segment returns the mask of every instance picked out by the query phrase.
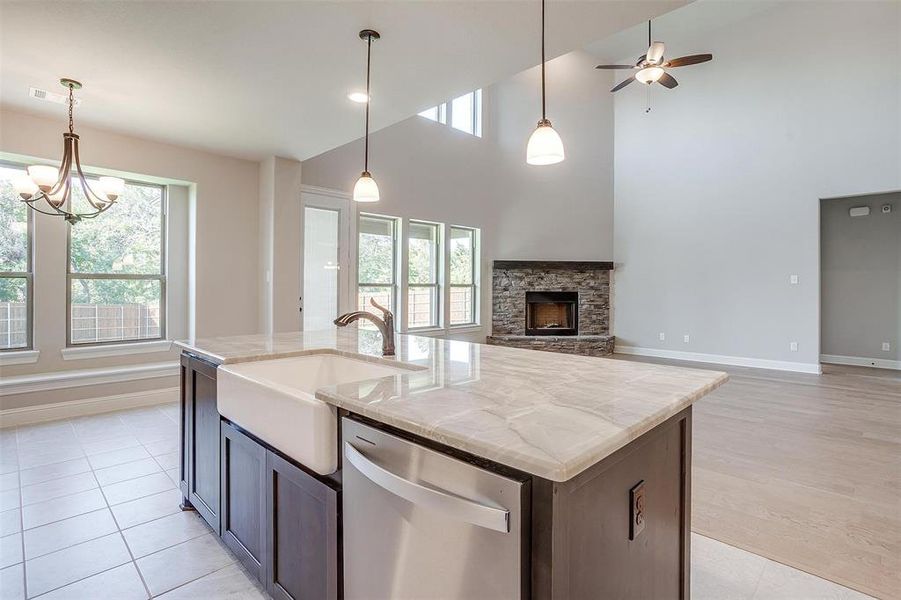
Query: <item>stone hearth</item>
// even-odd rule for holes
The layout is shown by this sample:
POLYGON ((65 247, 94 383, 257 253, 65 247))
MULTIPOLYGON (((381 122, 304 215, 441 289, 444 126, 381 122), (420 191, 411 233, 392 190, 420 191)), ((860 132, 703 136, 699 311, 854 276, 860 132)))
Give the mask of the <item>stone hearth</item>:
POLYGON ((487 340, 489 344, 574 354, 597 356, 613 353, 615 338, 609 334, 610 271, 614 268, 612 262, 590 261, 495 261, 493 266, 492 333, 487 340), (575 335, 548 335, 546 331, 541 335, 527 335, 527 292, 578 292, 577 313, 577 331, 575 335))

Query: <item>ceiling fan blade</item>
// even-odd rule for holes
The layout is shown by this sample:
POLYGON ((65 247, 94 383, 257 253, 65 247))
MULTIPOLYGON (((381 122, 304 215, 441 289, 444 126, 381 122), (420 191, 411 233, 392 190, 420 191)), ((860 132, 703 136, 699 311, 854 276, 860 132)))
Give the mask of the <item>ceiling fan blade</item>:
POLYGON ((640 66, 646 59, 647 57, 646 53, 645 55, 641 55, 638 59, 636 63, 636 66, 640 66))
POLYGON ((634 81, 635 80, 634 76, 631 76, 626 79, 611 89, 611 92, 615 92, 623 88, 634 81))
POLYGON ((668 67, 678 67, 696 64, 706 62, 712 60, 712 54, 699 54, 686 56, 673 59, 665 63, 663 66, 668 67))
POLYGON ((653 64, 658 64, 663 60, 665 46, 663 42, 659 42, 655 41, 650 45, 646 56, 648 61, 653 64))
POLYGON ((630 65, 598 65, 595 69, 605 69, 609 70, 614 69, 633 69, 637 67, 630 65))
POLYGON ((669 74, 664 72, 662 76, 658 79, 658 83, 659 83, 665 87, 671 89, 677 86, 678 82, 669 74))

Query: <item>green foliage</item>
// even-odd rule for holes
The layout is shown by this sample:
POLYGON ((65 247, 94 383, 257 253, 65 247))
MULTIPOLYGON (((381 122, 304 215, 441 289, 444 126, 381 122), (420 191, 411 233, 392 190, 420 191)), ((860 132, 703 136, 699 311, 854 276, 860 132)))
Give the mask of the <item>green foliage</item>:
MULTIPOLYGON (((70 249, 71 271, 75 273, 135 274, 161 274, 162 221, 161 216, 162 188, 128 184, 116 204, 97 217, 84 220, 70 227, 70 249)), ((155 305, 159 303, 160 287, 157 282, 126 280, 98 280, 73 279, 72 303, 105 304, 147 303, 155 305)))
POLYGON ((358 281, 362 283, 392 283, 393 247, 393 242, 391 236, 362 233, 359 240, 359 254, 358 281))

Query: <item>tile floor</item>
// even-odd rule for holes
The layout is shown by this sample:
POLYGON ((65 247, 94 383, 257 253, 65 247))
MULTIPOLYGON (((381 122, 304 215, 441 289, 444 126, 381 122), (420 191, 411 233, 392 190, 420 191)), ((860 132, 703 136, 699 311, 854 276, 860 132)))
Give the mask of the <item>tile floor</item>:
MULTIPOLYGON (((172 404, 0 430, 0 600, 40 598, 46 600, 157 599, 267 599, 267 595, 235 560, 195 513, 178 510, 178 405, 172 404)), ((699 600, 850 600, 868 597, 838 585, 700 535, 692 535, 692 598, 699 600)))

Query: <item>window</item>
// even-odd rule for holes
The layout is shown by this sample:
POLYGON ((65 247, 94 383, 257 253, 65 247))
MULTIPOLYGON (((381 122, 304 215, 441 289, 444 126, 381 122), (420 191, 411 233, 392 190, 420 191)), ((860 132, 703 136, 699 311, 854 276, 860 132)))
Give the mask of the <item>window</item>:
MULTIPOLYGON (((68 284, 69 346, 74 345, 161 339, 165 337, 165 300, 166 292, 164 223, 166 196, 164 186, 127 182, 123 193, 113 207, 95 218, 87 219, 69 227, 69 257, 68 284)), ((86 201, 77 186, 74 206, 86 201)))
POLYGON ((30 349, 32 345, 32 241, 31 212, 15 193, 14 180, 25 173, 24 168, 0 164, 0 350, 13 350, 30 349))
POLYGON ((408 285, 407 322, 409 328, 438 327, 439 287, 438 279, 439 263, 439 225, 416 221, 410 221, 407 243, 408 251, 408 285))
POLYGON ((452 127, 469 134, 481 137, 481 90, 476 90, 454 99, 451 106, 452 127))
POLYGON ((370 305, 370 298, 374 298, 378 303, 396 313, 394 298, 395 294, 396 268, 396 219, 373 215, 361 214, 359 219, 358 250, 358 306, 360 310, 367 310, 381 316, 381 312, 370 305))
POLYGON ((478 137, 482 137, 482 90, 478 89, 453 99, 450 103, 443 103, 418 113, 422 117, 443 124, 450 123, 453 128, 478 137))
POLYGON ((446 116, 447 103, 444 103, 430 108, 418 113, 418 115, 427 119, 443 124, 447 124, 447 114, 446 116))
POLYGON ((450 325, 459 325, 474 324, 476 320, 476 267, 477 263, 476 230, 469 228, 450 226, 449 231, 450 293, 450 325))

